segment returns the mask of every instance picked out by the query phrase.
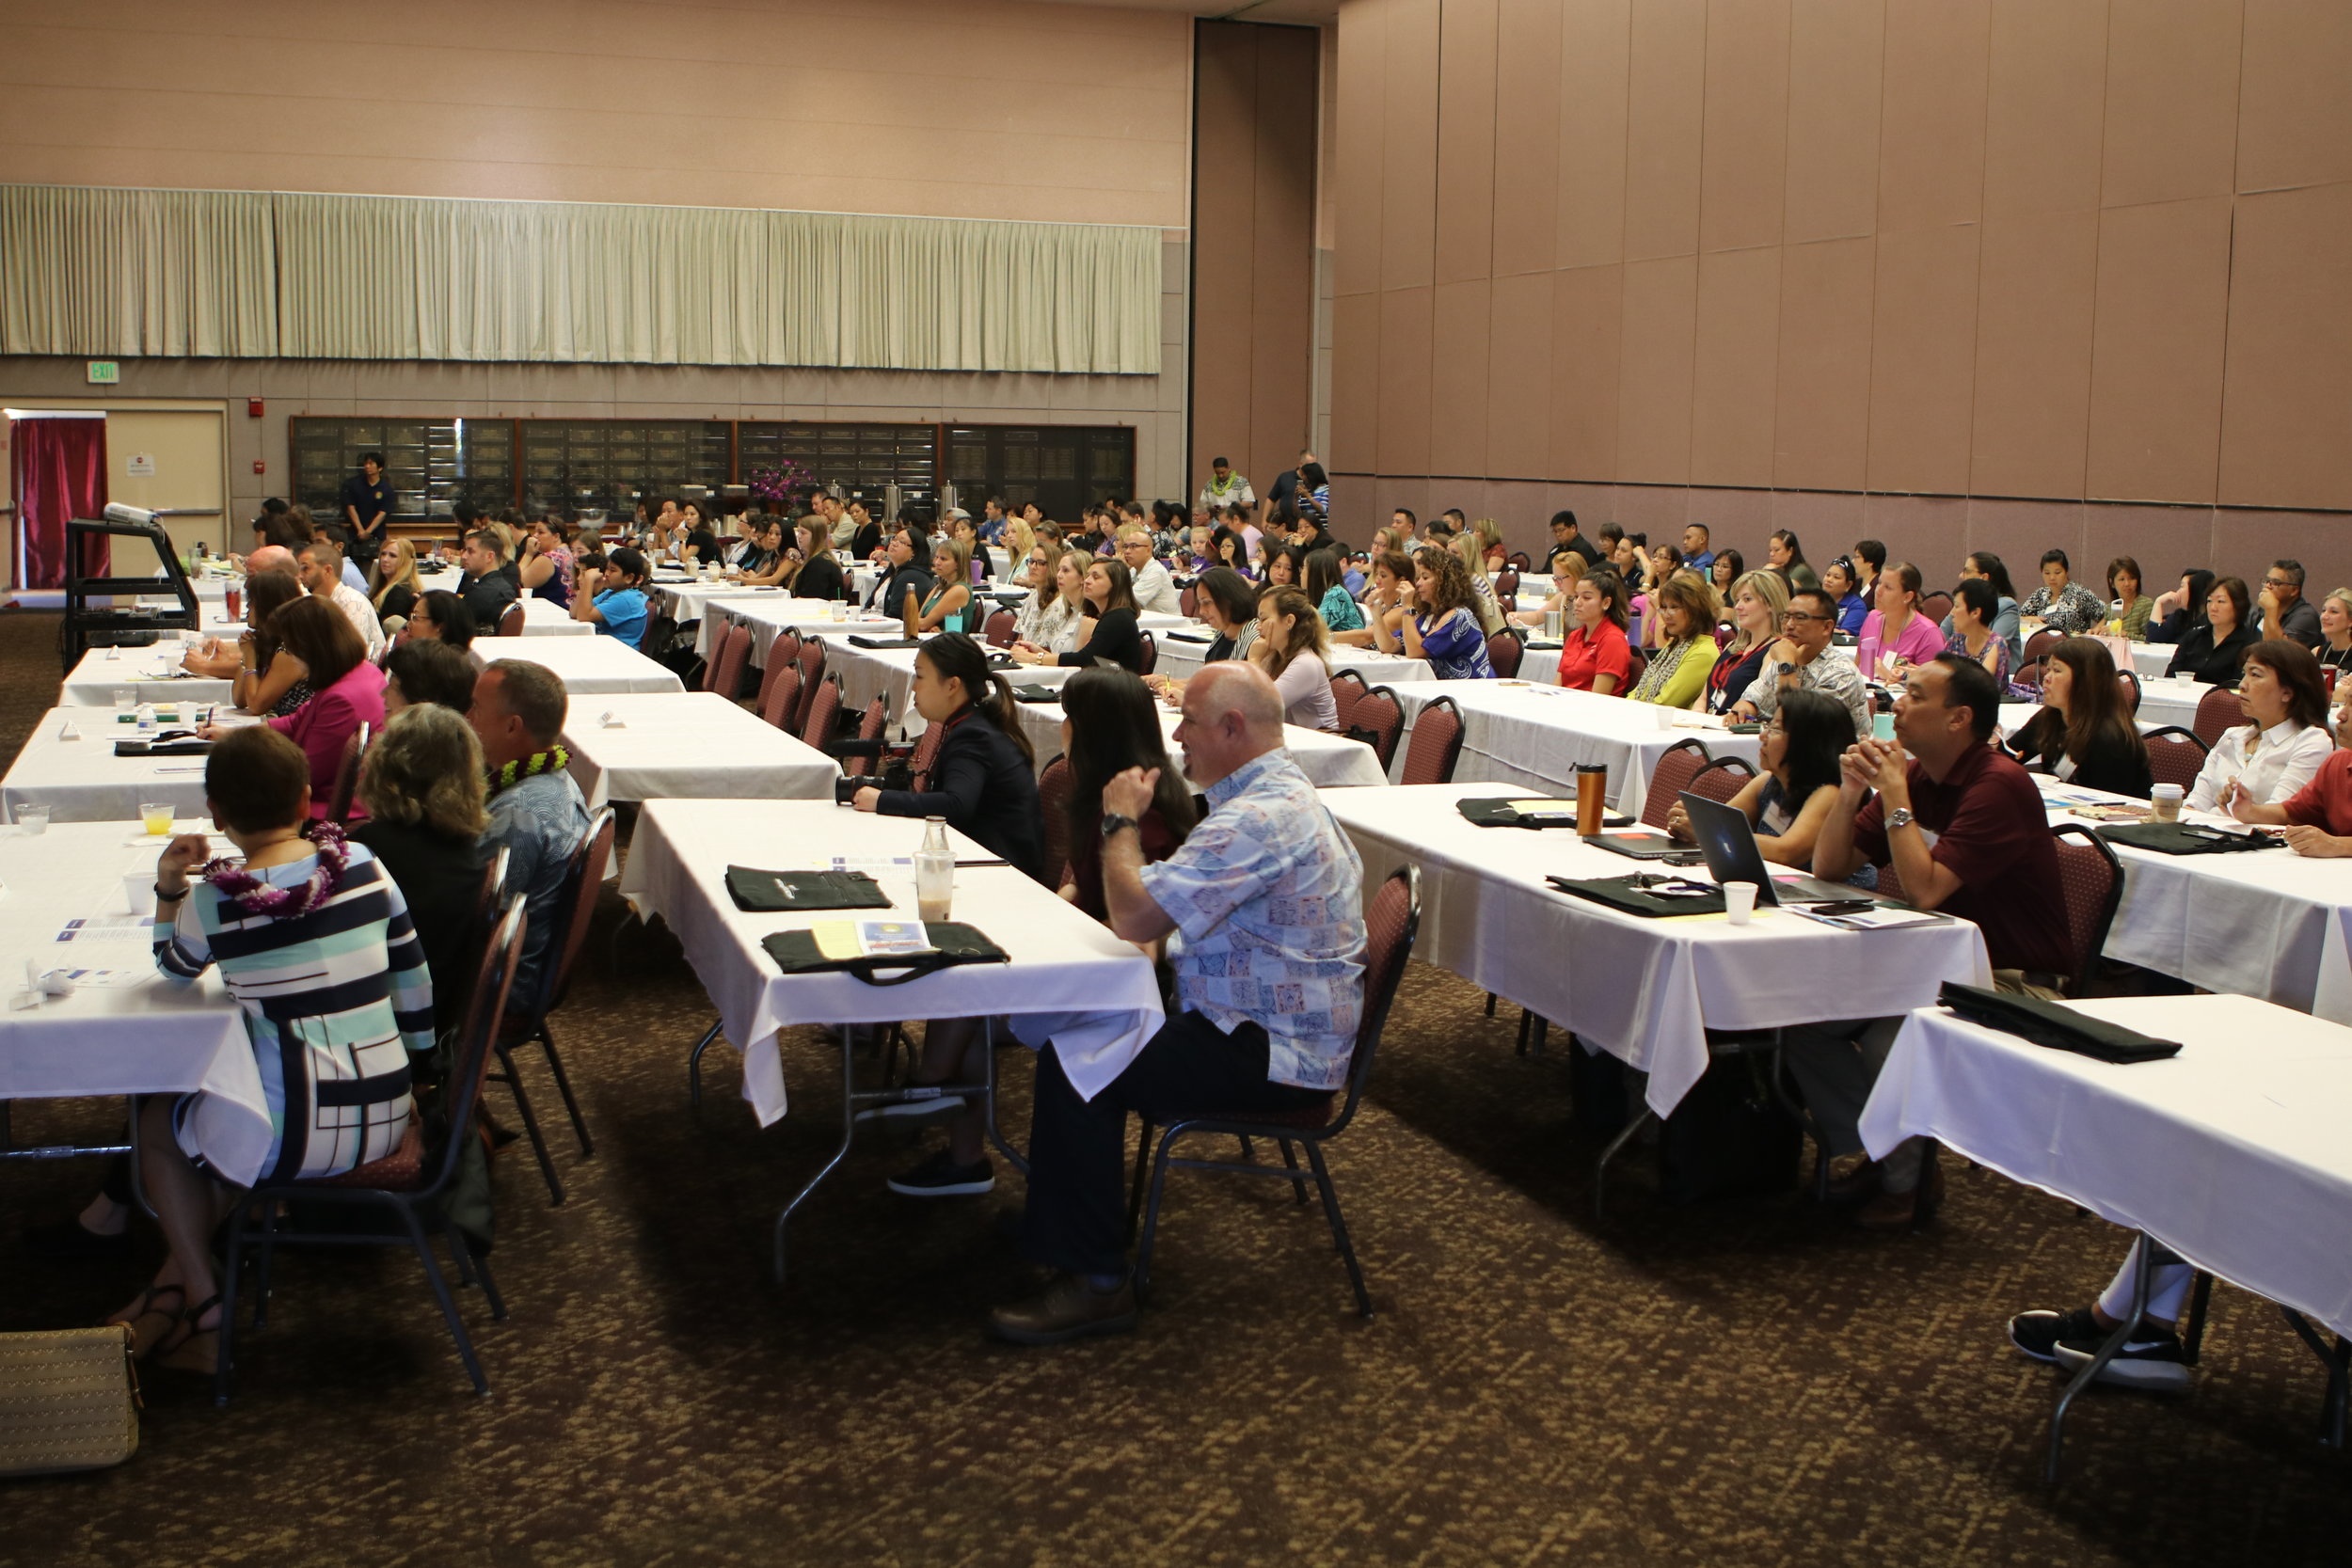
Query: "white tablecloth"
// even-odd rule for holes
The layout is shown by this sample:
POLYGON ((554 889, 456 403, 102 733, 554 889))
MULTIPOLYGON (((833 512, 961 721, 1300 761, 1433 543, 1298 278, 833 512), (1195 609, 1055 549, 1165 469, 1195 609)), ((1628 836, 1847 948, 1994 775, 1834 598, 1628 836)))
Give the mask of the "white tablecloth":
MULTIPOLYGON (((1321 800, 1359 847, 1367 888, 1408 860, 1422 869, 1423 913, 1416 955, 1531 1009, 1648 1074, 1645 1101, 1661 1115, 1670 1112, 1708 1066, 1704 1030, 1769 1029, 1835 1018, 1896 1015, 1931 1002, 1945 979, 1991 983, 1980 933, 1967 921, 1871 932, 1843 931, 1785 911, 1762 911, 1743 928, 1716 914, 1645 920, 1549 887, 1545 877, 1612 878, 1643 869, 1640 863, 1582 844, 1571 830, 1477 828, 1458 815, 1457 800, 1511 793, 1490 784, 1322 791, 1321 800)), ((1705 880, 1704 867, 1683 873, 1705 880)))
POLYGON ((143 802, 168 801, 181 817, 204 816, 204 755, 186 755, 153 759, 117 757, 113 742, 136 735, 133 725, 118 722, 112 709, 62 708, 47 711, 35 724, 0 786, 0 802, 12 823, 23 804, 47 803, 56 822, 135 822, 143 802), (65 741, 60 735, 71 724, 81 737, 65 741))
MULTIPOLYGON (((2111 843, 2125 874, 2123 896, 2104 948, 2106 956, 2181 979, 2206 990, 2255 997, 2352 1025, 2352 861, 2302 858, 2284 848, 2223 855, 2178 856, 2111 843)), ((2101 825, 2067 813, 2063 802, 2076 798, 2144 806, 2132 800, 2042 780, 2053 821, 2101 825)), ((2227 824, 2218 814, 2186 813, 2187 819, 2227 824)))
POLYGON ((695 620, 708 620, 713 603, 788 599, 787 592, 777 588, 747 588, 720 579, 688 581, 658 579, 653 590, 657 600, 657 612, 669 614, 681 626, 695 620))
MULTIPOLYGON (((1285 746, 1292 758, 1316 785, 1353 786, 1385 785, 1388 782, 1371 748, 1358 740, 1293 725, 1285 725, 1285 746)), ((1063 751, 1060 730, 1066 712, 1058 703, 1018 703, 1022 729, 1030 738, 1039 770, 1063 751)), ((1181 767, 1181 755, 1173 736, 1181 715, 1162 705, 1160 717, 1171 762, 1181 767)))
MULTIPOLYGON (((1332 645, 1330 664, 1333 672, 1355 671, 1369 687, 1432 681, 1434 673, 1428 662, 1346 645, 1332 645)), ((1181 680, 1198 672, 1208 644, 1204 641, 1184 641, 1154 633, 1158 647, 1157 673, 1181 680)), ((1191 624, 1188 629, 1204 638, 1211 635, 1204 625, 1191 624)))
POLYGON ((2162 677, 2178 650, 2178 643, 2134 642, 2131 646, 2132 661, 2136 672, 2142 681, 2162 677))
POLYGON ((1913 1014, 1900 1032, 1860 1121, 1865 1144, 1879 1154, 1911 1134, 1937 1138, 1958 1153, 2150 1235, 2197 1266, 2324 1323, 2338 1333, 2352 1334, 2352 1139, 2346 1139, 2344 1108, 2352 1098, 2352 1032, 2246 997, 2209 996, 2100 1000, 2079 1004, 2083 1012, 2183 1044, 2175 1058, 2123 1067, 2029 1043, 1929 1007, 1913 1014))
MULTIPOLYGON (((0 879, 9 891, 0 901, 1 994, 15 995, 25 984, 24 959, 35 959, 41 968, 128 970, 142 976, 127 986, 79 985, 72 996, 0 1013, 0 1100, 114 1096, 204 1089, 215 1097, 207 1126, 224 1174, 247 1184, 258 1176, 272 1135, 258 1068, 240 1013, 214 969, 188 986, 167 980, 155 972, 149 924, 111 927, 61 943, 56 939, 71 921, 127 914, 123 876, 151 872, 166 841, 145 839, 135 823, 55 824, 40 837, 0 829, 0 879)), ((203 824, 186 820, 176 826, 193 832, 203 824)))
POLYGON ((819 601, 772 594, 755 597, 715 598, 706 609, 695 647, 706 660, 715 657, 721 635, 739 624, 754 631, 748 667, 764 670, 769 646, 781 631, 795 627, 806 634, 821 629, 834 633, 893 637, 901 634, 902 621, 859 615, 852 617, 853 608, 841 601, 819 601), (844 618, 834 618, 837 608, 844 618))
POLYGON ((1492 783, 1546 793, 1572 793, 1579 764, 1598 763, 1610 768, 1610 803, 1619 812, 1639 817, 1645 802, 1650 774, 1662 752, 1687 738, 1698 737, 1712 756, 1738 755, 1753 765, 1757 757, 1757 736, 1709 728, 1668 727, 1661 721, 1678 711, 1620 698, 1525 683, 1472 680, 1422 683, 1394 689, 1406 713, 1406 728, 1392 759, 1391 775, 1400 778, 1414 721, 1421 708, 1439 695, 1453 696, 1464 721, 1464 741, 1455 779, 1492 783))
POLYGON ((685 689, 675 673, 613 637, 597 634, 588 638, 479 637, 470 644, 469 655, 478 670, 502 657, 538 663, 555 673, 573 700, 628 692, 681 692, 685 689))
POLYGON ((2199 705, 2214 687, 2188 680, 2148 679, 2142 681, 2140 702, 2137 717, 2143 730, 2168 724, 2193 730, 2199 705))
MULTIPOLYGON (((920 734, 928 724, 908 700, 914 673, 916 648, 862 648, 850 640, 853 635, 897 638, 900 628, 891 627, 874 635, 804 626, 803 629, 827 645, 827 672, 840 677, 845 709, 859 713, 878 695, 884 698, 887 722, 902 726, 908 736, 920 734)), ((1011 685, 1023 687, 1059 687, 1076 669, 1056 665, 1024 665, 1015 663, 999 671, 1011 685)))
POLYGON ((230 702, 231 680, 177 674, 184 649, 176 641, 141 648, 90 649, 68 673, 59 690, 60 706, 113 708, 116 690, 127 687, 134 690, 135 703, 157 704, 185 702, 211 704, 230 702))
MULTIPOLYGON (((901 986, 877 988, 842 974, 785 976, 759 944, 765 935, 827 918, 914 918, 912 861, 925 824, 811 802, 649 801, 637 827, 621 888, 640 915, 666 920, 721 1016, 726 1037, 745 1052, 744 1095, 764 1126, 785 1115, 787 1101, 776 1031, 803 1023, 888 1022, 920 1018, 1014 1014, 1016 1029, 1038 1045, 1048 1031, 1074 1086, 1089 1097, 1117 1075, 1158 1028, 1164 1015, 1152 965, 1136 947, 1009 865, 958 868, 952 916, 981 930, 1010 955, 1009 963, 965 965, 901 986), (826 867, 835 859, 906 858, 904 868, 868 866, 895 901, 892 911, 755 915, 737 910, 723 880, 730 863, 777 870, 826 867)), ((980 847, 951 832, 959 859, 991 858, 980 847)))
POLYGON ((837 762, 714 692, 669 694, 614 694, 574 703, 563 739, 573 756, 569 770, 593 810, 609 802, 676 798, 832 800, 837 762))
POLYGON ((523 637, 574 637, 597 635, 594 623, 573 619, 566 609, 548 599, 527 594, 518 601, 524 608, 523 637))

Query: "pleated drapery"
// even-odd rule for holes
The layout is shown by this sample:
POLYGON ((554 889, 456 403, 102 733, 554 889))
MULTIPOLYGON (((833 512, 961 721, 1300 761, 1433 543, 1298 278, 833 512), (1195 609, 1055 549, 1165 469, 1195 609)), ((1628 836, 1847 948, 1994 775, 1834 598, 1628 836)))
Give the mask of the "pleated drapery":
POLYGON ((337 358, 825 366, 1064 373, 1154 373, 1160 369, 1160 237, 1157 229, 866 216, 747 210, 262 194, 0 187, 0 353, 233 356, 337 358))

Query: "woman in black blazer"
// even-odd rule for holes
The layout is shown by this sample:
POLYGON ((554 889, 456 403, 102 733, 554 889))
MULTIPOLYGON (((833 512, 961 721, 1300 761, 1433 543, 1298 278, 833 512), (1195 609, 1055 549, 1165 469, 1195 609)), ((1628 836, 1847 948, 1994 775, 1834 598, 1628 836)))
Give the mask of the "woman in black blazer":
POLYGON ((1125 562, 1114 557, 1096 560, 1087 566, 1082 592, 1093 626, 1092 636, 1085 646, 1057 656, 1046 653, 1027 654, 1016 647, 1012 657, 1025 663, 1054 662, 1067 667, 1092 668, 1100 664, 1117 665, 1140 675, 1142 650, 1138 619, 1139 608, 1132 590, 1132 579, 1125 562))
POLYGON ((832 551, 824 528, 805 522, 796 526, 804 563, 791 582, 792 597, 839 601, 845 597, 843 571, 832 551))
POLYGON ((2074 636, 2056 643, 2042 671, 2043 707, 2014 735, 2010 748, 2027 769, 2089 788, 2147 800, 2152 784, 2149 752, 2130 714, 2125 713, 2115 666, 2106 644, 2089 638, 2074 636))
POLYGON ((2204 684, 2233 688, 2239 679, 2246 653, 2260 640, 2259 626, 2249 624, 2250 597, 2247 583, 2237 576, 2215 579, 2205 600, 2205 623, 2187 631, 2167 669, 2168 676, 2187 676, 2204 684))
POLYGON ((923 790, 884 790, 870 785, 858 790, 851 800, 857 810, 911 817, 936 816, 1036 879, 1043 880, 1043 835, 1033 751, 1020 728, 1009 685, 990 673, 982 646, 964 633, 942 633, 926 641, 916 654, 913 699, 918 713, 945 731, 923 790))

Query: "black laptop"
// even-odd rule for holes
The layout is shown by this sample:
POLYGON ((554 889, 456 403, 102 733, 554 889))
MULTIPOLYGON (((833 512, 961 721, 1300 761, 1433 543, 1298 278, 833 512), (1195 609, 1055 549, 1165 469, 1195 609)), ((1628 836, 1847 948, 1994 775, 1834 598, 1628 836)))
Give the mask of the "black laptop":
POLYGON ((1740 809, 1686 791, 1679 795, 1699 849, 1711 875, 1720 885, 1741 880, 1756 884, 1758 907, 1776 907, 1786 900, 1804 902, 1870 900, 1867 893, 1848 885, 1829 882, 1808 875, 1775 881, 1758 847, 1753 825, 1740 809))

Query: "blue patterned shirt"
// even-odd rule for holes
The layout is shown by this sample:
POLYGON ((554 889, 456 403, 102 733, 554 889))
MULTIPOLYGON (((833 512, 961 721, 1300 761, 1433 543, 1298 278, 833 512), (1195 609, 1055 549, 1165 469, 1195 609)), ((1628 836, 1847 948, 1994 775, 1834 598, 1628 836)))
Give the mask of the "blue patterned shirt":
POLYGON ((512 850, 503 893, 527 896, 526 936, 510 993, 509 1010, 521 1011, 532 993, 540 965, 554 937, 553 915, 572 857, 585 836, 592 822, 582 796, 567 770, 530 776, 491 797, 487 804, 488 824, 480 841, 492 856, 502 846, 512 850))
POLYGON ((1263 1025, 1270 1039, 1268 1080, 1309 1089, 1343 1089, 1362 1006, 1365 936, 1359 858, 1287 752, 1277 750, 1253 759, 1206 791, 1211 811, 1169 858, 1140 869, 1144 890, 1179 929, 1168 946, 1180 1003, 1229 1032, 1247 1021, 1263 1025))

